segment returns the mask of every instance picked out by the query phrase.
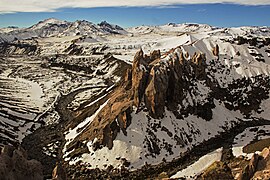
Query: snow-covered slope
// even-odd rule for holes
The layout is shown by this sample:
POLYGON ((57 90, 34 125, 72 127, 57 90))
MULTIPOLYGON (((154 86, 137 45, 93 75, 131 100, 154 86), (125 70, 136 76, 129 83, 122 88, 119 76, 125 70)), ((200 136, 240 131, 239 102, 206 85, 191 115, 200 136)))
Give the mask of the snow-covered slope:
MULTIPOLYGON (((103 102, 96 113, 81 121, 78 127, 74 125, 65 132, 66 141, 63 158, 71 165, 84 166, 90 169, 97 168, 106 170, 110 166, 120 169, 124 167, 130 170, 136 170, 147 164, 155 165, 164 162, 168 162, 181 157, 195 146, 232 129, 237 124, 247 121, 258 121, 258 118, 265 119, 270 118, 262 114, 258 114, 261 110, 262 102, 269 98, 269 57, 265 54, 270 48, 263 36, 258 38, 254 44, 250 42, 241 44, 231 36, 224 39, 211 32, 211 36, 207 33, 185 34, 169 39, 160 40, 160 44, 155 45, 165 50, 177 45, 172 39, 179 40, 179 45, 168 52, 160 55, 158 50, 148 55, 144 55, 142 50, 136 54, 133 63, 131 83, 133 87, 123 87, 126 94, 124 101, 123 93, 116 92, 110 96, 104 97, 103 102), (117 111, 114 106, 119 106, 120 114, 113 114, 117 111), (256 59, 257 54, 264 54, 260 60, 256 59), (80 150, 76 149, 77 144, 81 144, 80 150), (256 54, 251 53, 250 49, 255 50, 256 54), (127 110, 128 103, 131 109, 127 110), (107 111, 111 112, 109 117, 107 111)), ((262 110, 267 112, 269 107, 262 110)))

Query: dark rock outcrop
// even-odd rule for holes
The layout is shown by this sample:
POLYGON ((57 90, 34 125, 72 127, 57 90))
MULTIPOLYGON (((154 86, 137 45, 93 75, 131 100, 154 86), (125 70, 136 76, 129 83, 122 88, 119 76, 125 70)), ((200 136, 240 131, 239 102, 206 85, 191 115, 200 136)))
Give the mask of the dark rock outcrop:
POLYGON ((270 179, 270 148, 264 148, 260 155, 260 157, 258 161, 256 171, 253 176, 253 179, 270 179))
POLYGON ((234 171, 234 179, 243 180, 258 179, 256 180, 263 179, 269 179, 270 177, 270 152, 269 148, 264 148, 262 152, 259 154, 257 154, 255 153, 250 160, 245 160, 240 158, 236 158, 236 159, 231 161, 233 168, 232 166, 232 171, 234 171))
POLYGON ((35 160, 28 160, 27 157, 27 153, 21 148, 17 148, 19 149, 7 145, 3 147, 3 148, 0 155, 0 179, 3 180, 19 180, 17 179, 24 180, 42 180, 43 178, 42 167, 41 163, 35 160))
POLYGON ((83 54, 83 48, 79 46, 74 43, 72 43, 68 48, 64 50, 64 52, 70 55, 79 55, 83 54))
POLYGON ((151 116, 155 118, 158 118, 163 117, 163 114, 165 110, 165 106, 167 91, 168 88, 169 78, 167 74, 167 70, 166 66, 161 64, 157 64, 152 67, 150 73, 148 80, 147 87, 145 91, 145 102, 146 106, 149 111, 151 116))

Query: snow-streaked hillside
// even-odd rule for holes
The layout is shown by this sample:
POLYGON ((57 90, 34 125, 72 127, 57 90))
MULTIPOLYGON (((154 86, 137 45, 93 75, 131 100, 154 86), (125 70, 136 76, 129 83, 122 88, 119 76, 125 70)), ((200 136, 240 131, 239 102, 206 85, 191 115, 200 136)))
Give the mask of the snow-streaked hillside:
MULTIPOLYGON (((131 170, 139 168, 146 164, 157 164, 162 162, 162 160, 171 161, 176 158, 180 158, 181 154, 185 153, 194 146, 212 138, 227 130, 229 130, 242 121, 252 121, 254 117, 259 118, 268 119, 263 114, 254 116, 253 111, 253 95, 258 93, 256 89, 261 87, 265 98, 268 98, 269 85, 262 83, 269 80, 269 56, 265 57, 266 62, 258 62, 253 56, 248 53, 248 46, 241 46, 226 42, 214 37, 205 36, 204 38, 190 43, 186 43, 173 50, 170 54, 164 55, 158 62, 157 69, 154 73, 158 76, 163 73, 162 70, 170 68, 170 62, 177 61, 176 57, 181 58, 183 52, 188 65, 183 62, 183 66, 192 66, 182 70, 185 76, 178 77, 188 81, 178 85, 188 89, 182 93, 183 98, 173 113, 166 109, 162 119, 151 118, 148 110, 139 108, 140 110, 135 108, 131 114, 131 123, 126 129, 126 133, 119 132, 115 138, 111 149, 105 146, 95 150, 97 139, 80 141, 87 146, 89 152, 77 156, 72 153, 77 151, 69 147, 63 150, 65 160, 71 165, 73 165, 79 162, 83 165, 89 168, 96 168, 105 169, 111 165, 116 168, 120 168, 126 160, 130 163, 128 167, 131 170), (189 62, 195 62, 193 53, 205 53, 206 62, 205 69, 207 76, 205 80, 194 79, 192 73, 196 68, 189 64, 189 62), (207 121, 199 114, 191 114, 193 107, 209 106, 212 103, 211 113, 211 120, 207 121), (216 45, 220 48, 218 56, 212 52, 216 45), (181 119, 174 115, 176 110, 181 119), (263 76, 261 80, 257 79, 257 76, 263 76), (245 112, 246 109, 250 109, 250 112, 245 112), (235 54, 239 51, 240 55, 235 54), (191 86, 186 87, 187 83, 191 86), (236 82, 242 82, 237 85, 236 82), (239 66, 235 66, 238 62, 239 66)), ((98 113, 86 118, 79 126, 68 130, 65 134, 67 142, 64 147, 68 147, 72 141, 78 141, 85 133, 89 133, 88 129, 95 125, 94 119, 98 117, 100 112, 108 102, 112 105, 115 103, 109 101, 110 99, 100 106, 100 110, 96 111, 98 113), (73 132, 75 128, 77 133, 73 132), (91 121, 87 121, 90 117, 91 121)), ((164 85, 169 77, 161 77, 163 81, 164 85)), ((266 47, 257 50, 264 53, 266 47)), ((120 126, 119 120, 115 119, 116 123, 120 126)), ((205 110, 202 111, 203 117, 206 113, 205 110)), ((184 34, 185 38, 189 35, 184 34)), ((141 69, 147 69, 146 66, 141 69)), ((158 89, 154 91, 162 91, 158 89)))
MULTIPOLYGON (((20 143, 25 136, 31 133, 43 124, 50 124, 59 122, 59 114, 55 109, 62 96, 71 96, 74 100, 67 104, 65 108, 76 110, 86 102, 93 96, 102 92, 102 90, 110 86, 119 81, 121 77, 121 73, 128 65, 123 62, 111 57, 104 58, 103 56, 80 56, 63 56, 56 59, 54 56, 50 57, 31 57, 20 57, 12 58, 3 56, 2 61, 0 75, 0 87, 1 91, 0 108, 0 147, 4 144, 15 144, 20 143)), ((71 117, 70 113, 68 116, 71 117)))

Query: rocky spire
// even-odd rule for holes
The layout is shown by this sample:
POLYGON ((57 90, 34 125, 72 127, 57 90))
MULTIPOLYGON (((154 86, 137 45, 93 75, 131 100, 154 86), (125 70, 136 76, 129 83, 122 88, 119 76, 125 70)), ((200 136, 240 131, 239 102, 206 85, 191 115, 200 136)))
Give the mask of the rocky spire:
POLYGON ((142 49, 139 50, 134 57, 132 68, 132 86, 134 101, 135 106, 138 107, 139 107, 140 104, 146 87, 146 83, 148 78, 148 68, 147 66, 148 64, 145 57, 144 56, 142 49))

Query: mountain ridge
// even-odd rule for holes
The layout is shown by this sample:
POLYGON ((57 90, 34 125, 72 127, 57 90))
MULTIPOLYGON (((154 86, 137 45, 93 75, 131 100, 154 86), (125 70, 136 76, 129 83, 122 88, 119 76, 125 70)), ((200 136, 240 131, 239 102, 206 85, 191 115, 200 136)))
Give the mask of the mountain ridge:
POLYGON ((21 28, 12 30, 5 33, 4 29, 3 30, 4 33, 0 33, 0 39, 3 41, 7 41, 9 42, 14 40, 15 39, 21 40, 41 37, 64 36, 88 35, 94 35, 117 34, 125 34, 126 32, 124 29, 119 26, 115 25, 112 25, 104 21, 103 24, 97 24, 97 25, 91 22, 84 20, 77 20, 73 22, 64 21, 53 18, 49 18, 39 22, 38 23, 26 28, 21 28))
POLYGON ((61 20, 54 18, 48 18, 37 23, 29 27, 25 28, 0 28, 0 38, 4 41, 12 41, 15 39, 27 39, 37 37, 62 36, 88 35, 99 34, 97 35, 111 34, 126 34, 133 33, 137 34, 156 33, 161 33, 168 32, 172 33, 197 32, 204 32, 218 30, 224 30, 228 29, 232 33, 238 35, 242 35, 248 31, 253 31, 259 33, 270 33, 270 28, 266 26, 251 26, 229 27, 217 27, 206 24, 192 23, 169 23, 162 25, 156 25, 150 26, 146 25, 138 26, 127 28, 123 28, 117 25, 110 24, 105 21, 95 24, 91 22, 84 20, 78 20, 71 22, 61 20), (49 31, 55 31, 55 33, 46 33, 46 29, 52 29, 49 31), (43 31, 34 32, 43 28, 43 31), (31 30, 33 32, 27 32, 31 30))

